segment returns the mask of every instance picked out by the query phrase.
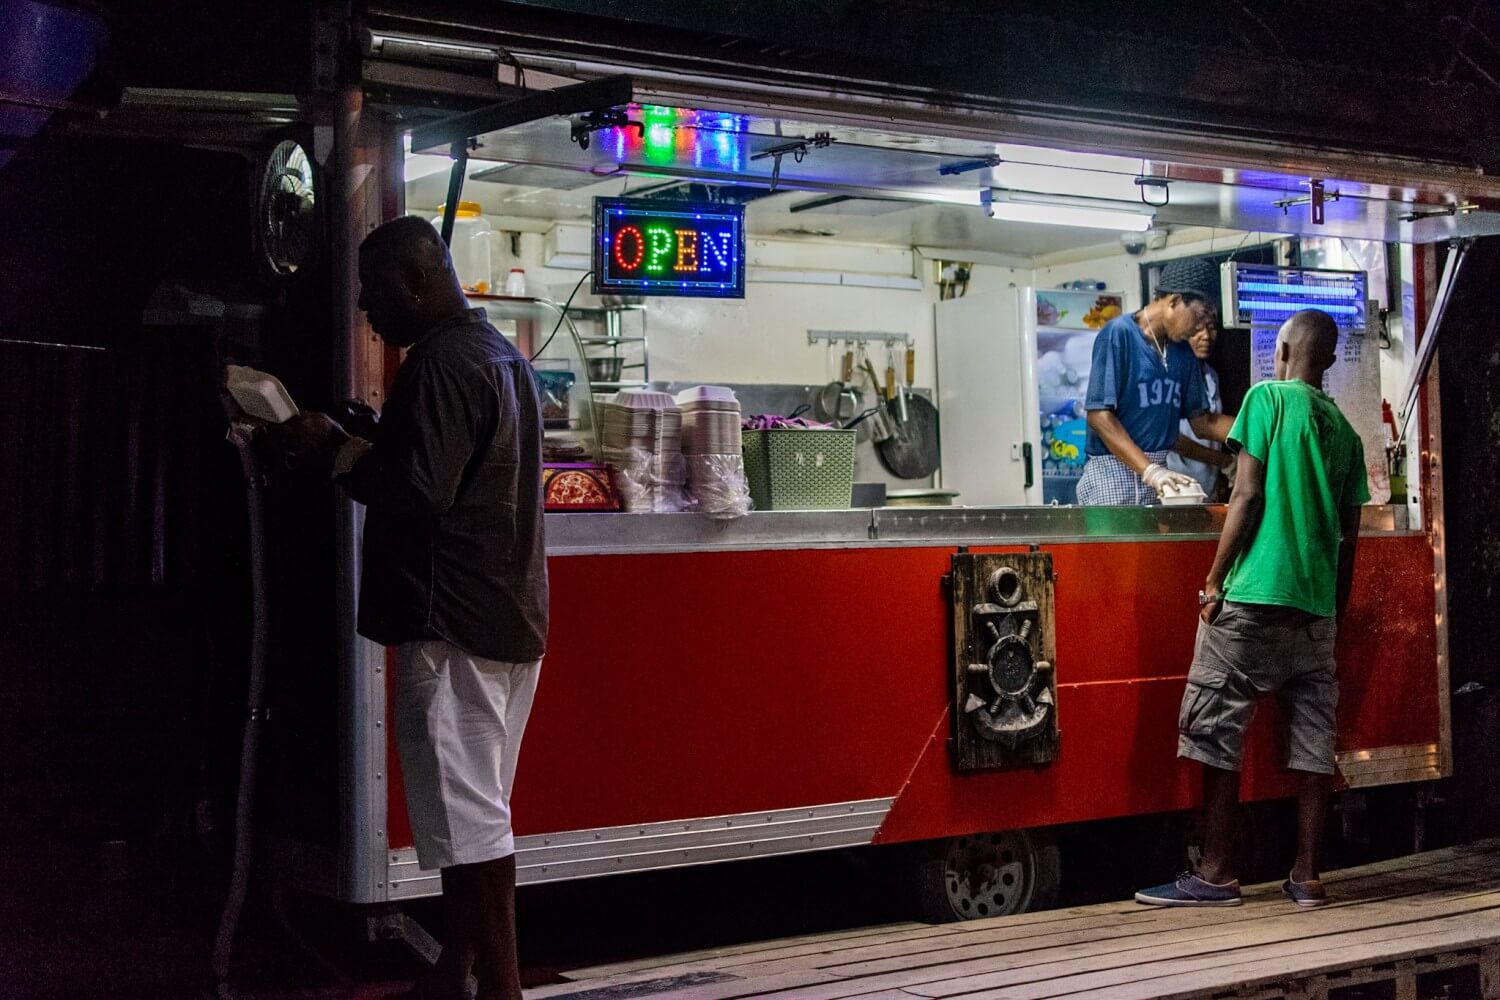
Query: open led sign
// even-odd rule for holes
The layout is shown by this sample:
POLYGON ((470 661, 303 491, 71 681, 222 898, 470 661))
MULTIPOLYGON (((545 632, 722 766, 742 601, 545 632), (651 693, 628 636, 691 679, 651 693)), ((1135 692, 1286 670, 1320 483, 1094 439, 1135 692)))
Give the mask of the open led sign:
POLYGON ((744 207, 702 203, 668 202, 645 199, 596 199, 594 203, 593 293, 744 298, 744 207))

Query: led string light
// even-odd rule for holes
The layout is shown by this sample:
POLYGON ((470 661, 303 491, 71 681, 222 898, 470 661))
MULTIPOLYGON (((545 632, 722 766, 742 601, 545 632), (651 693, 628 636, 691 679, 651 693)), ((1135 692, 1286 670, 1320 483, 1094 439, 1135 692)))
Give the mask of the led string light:
POLYGON ((645 229, 648 245, 647 262, 644 269, 651 273, 660 273, 665 269, 660 260, 669 256, 673 246, 673 240, 670 230, 662 226, 649 226, 645 229))
POLYGON ((698 231, 691 229, 678 229, 674 230, 677 239, 677 248, 676 261, 672 269, 679 273, 699 270, 698 255, 698 231))
MULTIPOLYGON (((711 238, 704 240, 703 245, 715 259, 716 264, 720 270, 730 270, 735 236, 733 230, 720 230, 710 234, 711 238)), ((705 254, 705 270, 708 269, 707 263, 708 254, 705 254)))
POLYGON ((645 253, 645 241, 641 230, 633 225, 627 225, 619 230, 616 234, 613 243, 612 251, 614 259, 622 270, 636 270, 640 265, 645 253), (622 249, 624 241, 627 235, 634 240, 635 252, 633 261, 627 261, 622 249))

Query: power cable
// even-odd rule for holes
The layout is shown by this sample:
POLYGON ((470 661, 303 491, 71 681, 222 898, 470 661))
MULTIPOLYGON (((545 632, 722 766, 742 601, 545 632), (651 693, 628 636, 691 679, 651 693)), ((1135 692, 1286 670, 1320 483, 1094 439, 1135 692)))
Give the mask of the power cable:
POLYGON ((590 269, 577 282, 562 307, 556 324, 546 339, 529 360, 534 363, 550 344, 561 327, 573 300, 582 285, 594 272, 590 269))

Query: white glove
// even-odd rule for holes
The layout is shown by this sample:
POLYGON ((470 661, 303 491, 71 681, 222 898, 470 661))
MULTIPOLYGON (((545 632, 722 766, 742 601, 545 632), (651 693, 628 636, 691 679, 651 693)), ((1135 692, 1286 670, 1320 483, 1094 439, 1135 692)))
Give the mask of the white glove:
POLYGON ((1141 474, 1143 481, 1161 496, 1177 493, 1190 487, 1197 482, 1190 475, 1172 471, 1158 463, 1150 463, 1141 474))

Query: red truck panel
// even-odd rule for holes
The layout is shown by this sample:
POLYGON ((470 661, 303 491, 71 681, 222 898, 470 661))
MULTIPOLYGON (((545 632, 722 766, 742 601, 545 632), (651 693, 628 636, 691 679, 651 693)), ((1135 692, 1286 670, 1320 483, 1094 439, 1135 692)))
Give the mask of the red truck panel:
MULTIPOLYGON (((518 835, 899 796, 877 839, 895 841, 1184 808, 1194 804, 1195 770, 1174 760, 1176 713, 1196 629, 1196 594, 1213 555, 1212 541, 1046 544, 1058 573, 1056 636, 1062 754, 1050 767, 959 777, 948 759, 948 603, 940 585, 953 548, 877 548, 563 557, 552 559, 552 634, 535 710, 527 730, 513 805, 518 835)), ((1432 561, 1427 539, 1417 536, 1365 538, 1360 547, 1355 591, 1340 643, 1340 750, 1432 742, 1439 740, 1432 561)), ((1273 726, 1258 725, 1246 766, 1247 796, 1285 795, 1291 788, 1278 770, 1273 726)), ((397 766, 391 759, 390 845, 411 843, 397 766)))

